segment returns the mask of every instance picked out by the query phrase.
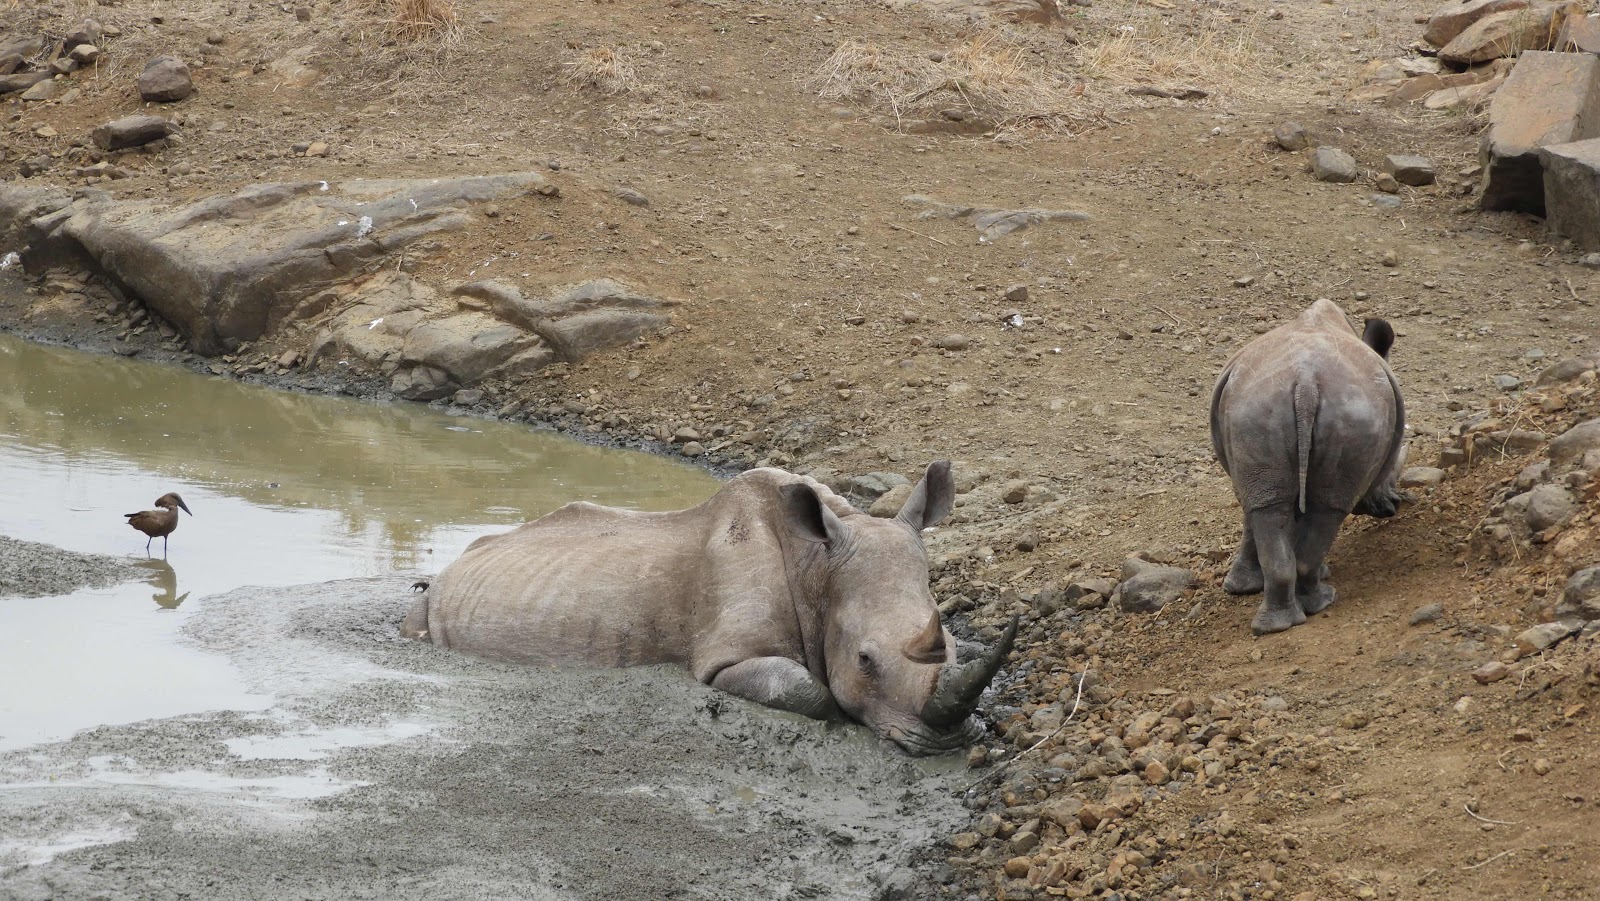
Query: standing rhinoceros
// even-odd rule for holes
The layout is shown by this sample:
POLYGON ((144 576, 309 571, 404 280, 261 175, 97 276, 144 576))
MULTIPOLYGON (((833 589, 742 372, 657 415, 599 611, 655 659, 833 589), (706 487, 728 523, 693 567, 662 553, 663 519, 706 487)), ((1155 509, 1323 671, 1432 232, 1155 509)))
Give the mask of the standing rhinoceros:
POLYGON ((1393 516, 1399 500, 1396 482, 1403 455, 1404 409, 1399 387, 1386 361, 1395 333, 1382 319, 1366 320, 1364 337, 1358 339, 1337 304, 1322 298, 1294 321, 1274 329, 1245 346, 1225 365, 1213 393, 1210 428, 1216 455, 1230 477, 1244 514, 1244 533, 1224 588, 1234 594, 1266 593, 1251 625, 1256 634, 1282 631, 1325 609, 1336 597, 1323 562, 1345 517, 1353 511, 1379 517, 1393 516))
POLYGON ((512 531, 477 540, 425 589, 401 628, 405 635, 485 657, 535 665, 625 666, 671 662, 684 665, 703 683, 770 706, 824 719, 841 710, 914 754, 937 753, 969 743, 980 731, 971 716, 980 695, 1009 651, 1016 625, 983 657, 960 665, 929 591, 929 569, 920 531, 943 520, 952 507, 954 488, 948 461, 931 464, 895 519, 878 519, 862 514, 815 480, 770 468, 750 470, 727 482, 710 500, 688 510, 647 514, 576 502, 512 531))

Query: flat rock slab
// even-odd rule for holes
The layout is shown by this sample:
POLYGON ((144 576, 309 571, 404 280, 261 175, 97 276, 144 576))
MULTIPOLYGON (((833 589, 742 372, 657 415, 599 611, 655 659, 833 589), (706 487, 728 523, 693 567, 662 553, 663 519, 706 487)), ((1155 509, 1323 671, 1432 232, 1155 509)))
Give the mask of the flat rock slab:
POLYGON ((30 257, 72 259, 106 273, 179 329, 197 352, 211 354, 229 351, 270 331, 309 294, 378 265, 388 255, 424 237, 474 222, 473 205, 533 190, 546 182, 532 172, 462 178, 259 184, 178 206, 161 200, 122 200, 96 190, 65 197, 55 189, 0 185, 0 215, 53 197, 56 206, 22 225, 0 221, 0 230, 23 231, 25 264, 33 268, 30 257))
POLYGON ((1523 8, 1501 10, 1480 18, 1462 31, 1439 51, 1439 58, 1449 63, 1467 66, 1503 57, 1509 57, 1528 50, 1548 50, 1553 44, 1562 18, 1572 13, 1582 13, 1582 4, 1577 2, 1534 2, 1523 8))
POLYGON ((1508 79, 1495 95, 1490 107, 1490 123, 1481 144, 1480 159, 1484 167, 1480 204, 1484 210, 1512 210, 1545 215, 1544 175, 1538 149, 1600 136, 1600 124, 1600 58, 1590 55, 1532 51, 1522 54, 1508 79))
POLYGON ((971 220, 980 234, 980 241, 991 241, 1008 234, 1050 221, 1082 221, 1090 218, 1087 213, 1073 210, 1056 210, 1039 208, 1017 209, 1005 209, 946 203, 923 195, 908 195, 905 201, 925 208, 918 218, 963 218, 971 220))
POLYGON ((1540 148, 1539 158, 1543 168, 1543 188, 1548 229, 1571 239, 1586 251, 1600 250, 1600 137, 1586 140, 1540 148))
POLYGON ((1453 0, 1439 8, 1430 16, 1423 34, 1423 39, 1437 48, 1445 46, 1476 21, 1490 14, 1508 10, 1524 8, 1529 5, 1529 0, 1453 0))

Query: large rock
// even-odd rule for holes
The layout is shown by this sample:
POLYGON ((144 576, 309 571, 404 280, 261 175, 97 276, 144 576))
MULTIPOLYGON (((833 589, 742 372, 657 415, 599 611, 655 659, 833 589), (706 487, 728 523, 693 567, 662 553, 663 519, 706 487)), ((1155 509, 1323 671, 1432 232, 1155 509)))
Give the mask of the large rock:
POLYGON ((1496 94, 1490 108, 1490 121, 1481 145, 1480 158, 1484 168, 1480 205, 1487 210, 1513 210, 1545 215, 1543 168, 1537 151, 1542 147, 1559 145, 1598 136, 1590 132, 1600 130, 1600 58, 1589 55, 1530 51, 1521 55, 1509 78, 1496 94))
POLYGON ((596 351, 623 344, 656 331, 669 323, 666 310, 673 302, 645 296, 611 279, 599 279, 558 289, 547 299, 525 298, 518 287, 499 281, 473 283, 459 287, 457 292, 485 300, 498 317, 540 335, 563 361, 575 362, 596 351))
POLYGON ((1564 17, 1572 12, 1581 10, 1581 3, 1574 2, 1534 2, 1524 8, 1500 10, 1480 18, 1462 31, 1438 52, 1439 59, 1462 66, 1468 66, 1498 58, 1514 56, 1525 50, 1547 50, 1552 46, 1564 17))
POLYGON ((1600 250, 1600 137, 1586 140, 1540 148, 1538 154, 1543 167, 1543 188, 1547 227, 1554 232, 1569 238, 1586 251, 1600 250))
POLYGON ((1578 378, 1585 372, 1600 369, 1600 352, 1584 356, 1566 360, 1554 364, 1541 371, 1535 384, 1540 387, 1568 382, 1578 378))
POLYGON ((1530 0, 1453 0, 1439 8, 1430 16, 1423 34, 1423 39, 1436 47, 1444 47, 1468 27, 1487 15, 1507 10, 1525 8, 1530 0))
POLYGON ((1140 558, 1130 557, 1124 561, 1122 569, 1123 580, 1115 590, 1115 598, 1124 612, 1151 613, 1159 611, 1167 604, 1181 596, 1184 591, 1193 585, 1194 575, 1189 570, 1151 563, 1140 558))
POLYGON ((193 93, 194 88, 189 69, 181 59, 168 55, 155 57, 148 62, 138 78, 138 88, 141 98, 147 102, 175 102, 186 98, 193 93))
POLYGON ((1576 502, 1571 493, 1560 486, 1549 484, 1536 486, 1529 492, 1526 507, 1526 522, 1531 532, 1540 532, 1555 526, 1564 525, 1573 515, 1576 509, 1576 502))
POLYGON ((1433 163, 1426 157, 1408 154, 1389 154, 1385 160, 1385 171, 1390 172, 1400 184, 1411 186, 1425 186, 1433 183, 1436 178, 1436 171, 1433 163))
MULTIPOLYGON (((442 371, 458 386, 472 385, 526 351, 542 348, 539 339, 512 325, 479 312, 464 312, 453 316, 421 323, 407 333, 400 357, 401 366, 427 365, 442 371)), ((550 361, 553 355, 546 351, 523 360, 530 373, 550 361)))
POLYGON ((1559 52, 1579 52, 1600 54, 1600 17, 1568 14, 1561 28, 1552 49, 1559 52))
POLYGON ((1587 452, 1600 449, 1600 419, 1592 419, 1574 426, 1550 442, 1548 450, 1551 461, 1558 465, 1581 460, 1587 452))
MULTIPOLYGON (((535 172, 508 175, 434 179, 262 184, 176 206, 156 199, 118 200, 101 191, 84 191, 67 205, 27 221, 24 263, 34 270, 36 261, 74 257, 104 272, 182 331, 196 351, 209 354, 231 350, 270 331, 309 296, 351 276, 379 267, 386 256, 424 237, 474 222, 473 204, 531 190, 545 183, 535 172)), ((59 192, 0 185, 0 211, 56 196, 59 192)))
POLYGON ((47 71, 32 71, 0 76, 0 95, 27 90, 39 83, 48 80, 53 76, 47 71))
POLYGON ((96 127, 91 132, 91 138, 97 146, 106 151, 122 150, 144 145, 166 137, 173 133, 174 127, 170 121, 160 116, 140 114, 120 118, 96 127))
POLYGON ((1566 585, 1559 603, 1556 608, 1556 617, 1561 618, 1577 618, 1585 620, 1600 620, 1600 566, 1591 566, 1573 573, 1566 585))

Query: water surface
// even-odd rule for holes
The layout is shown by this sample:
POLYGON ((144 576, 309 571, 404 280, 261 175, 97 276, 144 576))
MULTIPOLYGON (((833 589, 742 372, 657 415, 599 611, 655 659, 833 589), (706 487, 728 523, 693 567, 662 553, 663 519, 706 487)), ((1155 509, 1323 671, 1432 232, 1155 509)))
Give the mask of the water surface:
MULTIPOLYGON (((716 489, 716 480, 697 468, 647 454, 595 447, 510 424, 451 416, 414 405, 381 405, 265 389, 146 362, 35 345, 0 333, 0 533, 78 551, 131 556, 149 571, 148 581, 51 598, 0 599, 0 685, 27 689, 0 692, 0 749, 64 737, 82 728, 220 708, 265 709, 271 699, 247 694, 225 660, 187 648, 175 638, 181 621, 205 596, 248 585, 282 586, 360 576, 437 572, 476 539, 580 499, 650 511, 698 504, 716 489), (146 557, 144 536, 126 525, 122 514, 145 509, 166 491, 178 491, 195 515, 182 517, 163 560, 160 539, 146 557)), ((396 598, 397 618, 408 600, 396 598)))

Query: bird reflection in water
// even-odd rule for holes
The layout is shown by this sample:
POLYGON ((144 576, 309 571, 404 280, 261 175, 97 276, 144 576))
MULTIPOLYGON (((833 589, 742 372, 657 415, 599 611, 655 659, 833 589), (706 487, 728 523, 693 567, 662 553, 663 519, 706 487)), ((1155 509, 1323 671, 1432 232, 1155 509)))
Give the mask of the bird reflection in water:
POLYGON ((175 569, 165 560, 150 559, 133 564, 148 571, 150 575, 145 579, 155 590, 152 599, 158 606, 167 609, 175 609, 189 597, 189 591, 179 594, 177 590, 178 584, 175 569))

